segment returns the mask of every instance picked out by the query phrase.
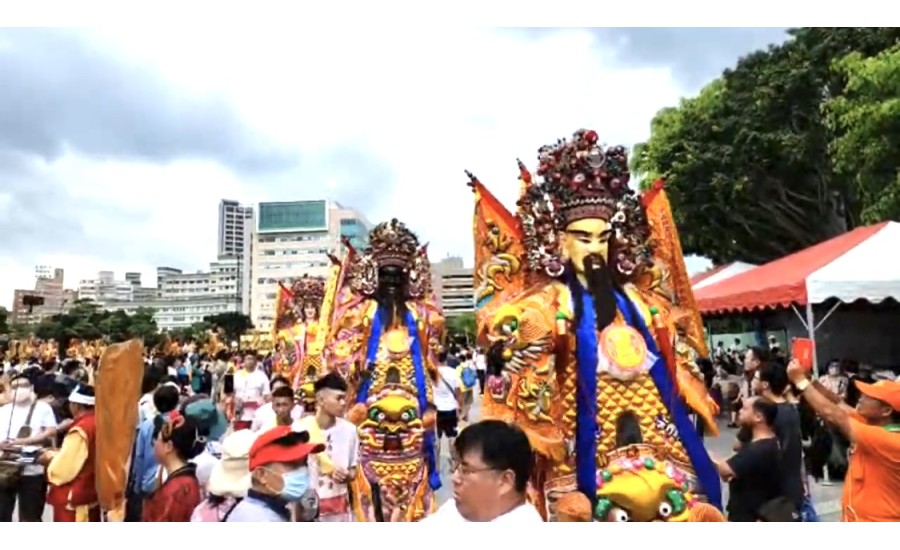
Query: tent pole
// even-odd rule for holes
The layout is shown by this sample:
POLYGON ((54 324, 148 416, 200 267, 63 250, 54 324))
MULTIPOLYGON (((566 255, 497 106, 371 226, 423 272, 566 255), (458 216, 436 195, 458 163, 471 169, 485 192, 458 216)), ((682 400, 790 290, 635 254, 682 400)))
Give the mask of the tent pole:
POLYGON ((816 324, 815 326, 814 318, 813 305, 810 303, 806 303, 806 324, 808 332, 808 336, 812 343, 813 378, 818 378, 818 367, 815 334, 816 324))

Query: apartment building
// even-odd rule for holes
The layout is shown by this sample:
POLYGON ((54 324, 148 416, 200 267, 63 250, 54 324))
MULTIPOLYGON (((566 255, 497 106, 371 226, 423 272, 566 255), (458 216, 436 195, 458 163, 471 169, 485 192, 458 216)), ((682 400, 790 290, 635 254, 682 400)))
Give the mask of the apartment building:
POLYGON ((10 313, 10 322, 18 324, 32 324, 57 314, 65 313, 77 297, 76 291, 64 289, 64 269, 45 266, 35 266, 35 284, 33 289, 14 289, 12 309, 10 313), (44 302, 38 305, 34 305, 35 301, 44 302))
POLYGON ((249 280, 249 309, 251 318, 256 328, 266 330, 272 327, 279 282, 288 286, 292 280, 306 275, 315 276, 327 276, 331 262, 327 254, 342 255, 341 236, 347 237, 355 247, 365 248, 371 225, 361 213, 330 200, 307 200, 302 201, 260 203, 256 211, 256 222, 250 245, 249 280))
POLYGON ((434 292, 443 310, 444 315, 448 318, 462 314, 474 312, 474 284, 473 269, 465 267, 462 257, 448 257, 438 262, 432 262, 431 267, 434 292))

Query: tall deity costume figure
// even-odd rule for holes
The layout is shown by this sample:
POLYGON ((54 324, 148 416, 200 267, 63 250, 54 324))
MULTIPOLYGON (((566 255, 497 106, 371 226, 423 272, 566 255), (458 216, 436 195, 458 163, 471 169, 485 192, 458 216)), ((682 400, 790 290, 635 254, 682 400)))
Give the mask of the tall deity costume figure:
POLYGON ((326 282, 324 278, 305 276, 292 282, 290 289, 280 286, 276 310, 275 325, 276 358, 273 371, 289 379, 297 395, 302 403, 306 414, 314 414, 316 401, 312 384, 324 374, 323 353, 327 329, 323 328, 320 319, 325 292, 326 282))
POLYGON ((705 501, 721 508, 720 479, 689 414, 694 413, 715 433, 716 406, 681 354, 675 354, 676 319, 694 335, 702 326, 692 300, 674 224, 661 185, 639 197, 628 186, 630 175, 624 147, 602 148, 595 131, 579 130, 569 139, 541 148, 535 179, 519 161, 521 192, 515 217, 470 173, 470 184, 475 192, 476 295, 479 341, 488 348, 488 389, 481 416, 515 422, 526 431, 536 451, 535 504, 548 521, 559 521, 559 510, 594 521, 688 521, 695 503, 705 501))
POLYGON ((348 252, 326 290, 326 301, 332 309, 326 357, 327 366, 347 377, 350 386, 348 419, 357 425, 360 442, 360 473, 352 482, 354 515, 357 521, 390 521, 397 507, 405 521, 418 521, 435 509, 434 490, 440 487, 440 478, 435 454, 433 388, 437 375, 437 362, 433 343, 441 339, 444 321, 433 299, 427 250, 404 224, 394 219, 378 225, 369 233, 369 246, 363 251, 356 250, 345 240, 348 252))

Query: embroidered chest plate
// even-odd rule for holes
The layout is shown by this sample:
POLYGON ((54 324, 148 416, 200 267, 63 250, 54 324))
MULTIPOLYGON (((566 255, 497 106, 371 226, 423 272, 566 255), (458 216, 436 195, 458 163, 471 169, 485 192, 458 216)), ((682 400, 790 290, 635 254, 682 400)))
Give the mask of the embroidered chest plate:
POLYGON ((598 343, 598 372, 607 373, 614 378, 623 381, 630 381, 648 373, 655 359, 649 351, 641 334, 631 326, 614 324, 603 330, 599 336, 598 343))

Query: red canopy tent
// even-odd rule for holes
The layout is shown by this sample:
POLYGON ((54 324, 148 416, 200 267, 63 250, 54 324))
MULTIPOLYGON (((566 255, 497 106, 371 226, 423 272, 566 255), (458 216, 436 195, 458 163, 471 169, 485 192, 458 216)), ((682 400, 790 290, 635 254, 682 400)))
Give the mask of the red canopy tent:
POLYGON ((722 313, 780 307, 789 307, 793 304, 806 305, 808 301, 806 279, 813 273, 849 251, 883 228, 889 221, 877 225, 862 227, 793 254, 697 290, 694 295, 701 313, 722 313))
POLYGON ((694 298, 702 314, 720 314, 743 311, 747 312, 779 307, 792 308, 806 327, 811 340, 815 341, 815 330, 837 309, 837 303, 816 325, 808 293, 807 279, 813 274, 855 248, 891 223, 884 222, 877 225, 862 227, 793 254, 696 290, 694 298), (797 305, 806 306, 805 316, 797 309, 797 305))

